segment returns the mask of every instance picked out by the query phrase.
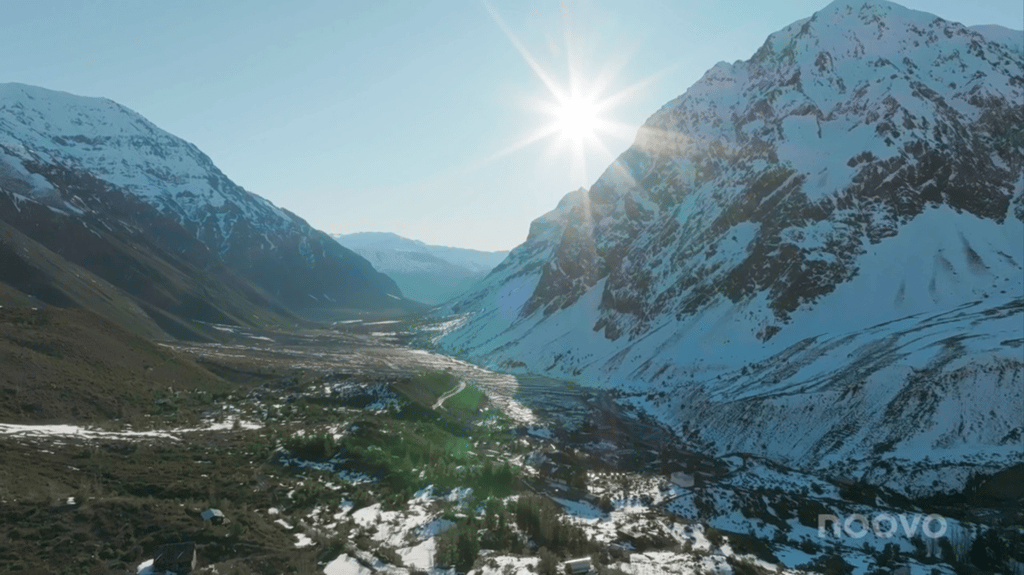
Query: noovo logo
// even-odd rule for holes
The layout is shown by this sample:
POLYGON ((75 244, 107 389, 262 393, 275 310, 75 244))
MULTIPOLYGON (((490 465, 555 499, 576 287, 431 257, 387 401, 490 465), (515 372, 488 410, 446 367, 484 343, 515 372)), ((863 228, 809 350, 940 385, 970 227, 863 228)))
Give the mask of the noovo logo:
POLYGON ((880 513, 871 517, 861 514, 852 514, 845 518, 830 514, 818 514, 818 534, 821 539, 829 536, 829 528, 831 528, 831 535, 838 539, 845 536, 857 539, 865 537, 869 533, 873 533, 876 537, 886 539, 894 537, 902 527, 905 536, 911 538, 919 532, 926 538, 937 539, 945 535, 948 527, 946 519, 937 513, 924 516, 917 514, 912 515, 880 513))

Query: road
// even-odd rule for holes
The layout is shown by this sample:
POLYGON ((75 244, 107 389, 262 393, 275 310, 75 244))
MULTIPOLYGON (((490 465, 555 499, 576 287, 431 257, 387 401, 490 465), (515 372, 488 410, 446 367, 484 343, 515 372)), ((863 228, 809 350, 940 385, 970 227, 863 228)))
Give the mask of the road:
POLYGON ((443 408, 443 404, 446 400, 462 391, 466 388, 466 383, 462 380, 457 387, 438 398, 437 402, 433 405, 433 409, 443 408))

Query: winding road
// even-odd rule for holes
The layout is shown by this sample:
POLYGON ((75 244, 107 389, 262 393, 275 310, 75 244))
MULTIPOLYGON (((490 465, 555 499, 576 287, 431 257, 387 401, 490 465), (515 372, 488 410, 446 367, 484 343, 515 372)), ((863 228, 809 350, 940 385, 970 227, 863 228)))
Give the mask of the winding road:
POLYGON ((443 404, 446 400, 464 390, 467 384, 463 381, 460 381, 459 385, 454 389, 444 394, 438 398, 437 402, 433 405, 433 409, 443 408, 443 404))

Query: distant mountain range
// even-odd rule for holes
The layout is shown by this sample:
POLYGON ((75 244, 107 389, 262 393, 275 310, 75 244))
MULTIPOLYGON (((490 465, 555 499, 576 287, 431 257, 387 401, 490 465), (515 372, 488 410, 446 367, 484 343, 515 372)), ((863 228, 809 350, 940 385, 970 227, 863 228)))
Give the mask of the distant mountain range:
POLYGON ((840 0, 772 35, 748 61, 716 64, 696 84, 654 114, 639 131, 635 142, 590 188, 566 195, 555 210, 533 222, 527 239, 479 286, 447 307, 459 320, 437 341, 443 348, 497 368, 523 370, 615 389, 710 452, 752 452, 816 471, 870 478, 916 494, 962 489, 972 474, 992 472, 1021 461, 1024 325, 1024 138, 1023 33, 995 26, 968 27, 881 0, 840 0))
POLYGON ((508 255, 507 251, 488 252, 462 248, 430 245, 390 233, 374 232, 331 235, 341 244, 369 260, 374 268, 390 276, 408 298, 430 304, 441 304, 463 293, 483 278, 508 255))
POLYGON ((234 184, 197 147, 156 127, 140 115, 108 99, 83 97, 21 84, 0 85, 0 299, 89 308, 143 334, 158 337, 208 338, 209 332, 201 322, 246 325, 294 320, 296 315, 310 317, 369 312, 405 312, 423 307, 404 298, 394 282, 364 259, 308 225, 303 219, 234 184))

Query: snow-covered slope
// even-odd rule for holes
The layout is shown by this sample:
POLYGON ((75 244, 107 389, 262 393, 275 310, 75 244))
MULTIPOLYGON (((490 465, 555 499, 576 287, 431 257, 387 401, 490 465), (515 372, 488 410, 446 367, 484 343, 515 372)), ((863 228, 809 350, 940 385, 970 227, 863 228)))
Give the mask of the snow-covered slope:
POLYGON ((392 233, 376 232, 363 232, 350 234, 331 234, 340 244, 354 251, 372 263, 374 268, 393 278, 404 294, 411 299, 431 304, 443 303, 463 293, 486 275, 506 257, 508 252, 488 252, 470 249, 430 245, 417 240, 408 239, 392 233))
MULTIPOLYGON (((68 214, 81 214, 90 200, 105 194, 108 203, 142 202, 168 221, 148 224, 158 229, 172 222, 198 241, 218 260, 292 309, 327 307, 381 308, 394 306, 402 297, 392 280, 377 272, 363 258, 342 247, 298 217, 233 184, 197 147, 160 129, 136 113, 108 99, 83 97, 21 84, 0 84, 0 178, 5 192, 28 201, 42 203, 68 214), (78 195, 68 193, 68 181, 92 183, 75 187, 78 195), (114 199, 118 194, 128 200, 114 199)), ((179 253, 187 247, 169 240, 161 246, 171 253, 179 253)), ((99 209, 94 201, 88 209, 99 209)))
POLYGON ((1024 31, 1018 30, 1014 30, 998 25, 981 25, 969 27, 971 30, 979 33, 989 41, 1001 43, 1010 47, 1019 53, 1024 52, 1024 31))
POLYGON ((840 0, 770 36, 749 61, 716 64, 698 83, 653 115, 639 131, 636 141, 589 190, 574 192, 556 210, 533 223, 536 230, 480 287, 450 307, 461 318, 438 344, 494 366, 525 369, 640 394, 661 393, 688 400, 651 408, 708 445, 763 453, 801 465, 826 465, 822 455, 894 457, 903 447, 918 460, 947 444, 993 453, 993 465, 1020 458, 1020 412, 1024 238, 1024 170, 1022 53, 1011 41, 1020 35, 983 27, 981 32, 888 2, 840 0), (921 405, 936 424, 903 426, 896 421, 909 407, 922 370, 942 384, 941 401, 921 405), (814 426, 803 426, 809 405, 829 406, 814 426), (953 332, 932 331, 921 317, 960 317, 940 322, 953 332), (914 342, 920 352, 892 353, 896 340, 914 342), (945 418, 943 410, 962 404, 960 420, 945 418), (857 385, 870 389, 871 400, 855 400, 857 385), (975 429, 959 443, 947 439, 962 429, 975 429), (821 400, 824 384, 837 396, 821 400), (837 375, 857 373, 858 382, 837 375))

